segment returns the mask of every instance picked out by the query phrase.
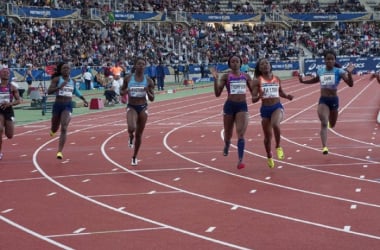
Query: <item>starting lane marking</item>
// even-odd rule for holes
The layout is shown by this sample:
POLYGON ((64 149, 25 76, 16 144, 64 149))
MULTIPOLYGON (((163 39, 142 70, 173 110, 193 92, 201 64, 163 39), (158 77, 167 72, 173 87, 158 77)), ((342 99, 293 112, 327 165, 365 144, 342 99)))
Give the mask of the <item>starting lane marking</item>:
POLYGON ((72 233, 76 234, 80 233, 86 230, 86 228, 80 228, 76 230, 72 233))
POLYGON ((10 209, 3 210, 1 213, 6 214, 4 213, 8 213, 14 210, 15 209, 10 208, 10 209))

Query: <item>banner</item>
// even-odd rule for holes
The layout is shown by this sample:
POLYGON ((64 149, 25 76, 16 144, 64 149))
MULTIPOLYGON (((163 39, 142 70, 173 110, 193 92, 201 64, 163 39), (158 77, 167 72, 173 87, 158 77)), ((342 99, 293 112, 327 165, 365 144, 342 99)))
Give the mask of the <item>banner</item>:
POLYGON ((204 22, 255 22, 259 22, 261 19, 261 15, 253 14, 241 14, 237 15, 231 14, 232 15, 224 14, 191 14, 191 18, 197 20, 204 22))
POLYGON ((13 7, 12 5, 12 15, 17 15, 21 17, 45 18, 60 19, 76 19, 80 17, 80 10, 61 10, 45 8, 20 7, 13 7))
POLYGON ((121 21, 164 21, 166 20, 166 16, 164 14, 155 12, 111 12, 113 16, 113 20, 116 21, 120 22, 121 21))
MULTIPOLYGON (((340 64, 341 65, 343 69, 347 68, 350 62, 354 64, 355 68, 353 72, 355 74, 363 74, 378 71, 380 70, 380 57, 337 57, 336 62, 340 64)), ((315 74, 319 68, 321 68, 325 67, 325 63, 323 58, 319 58, 315 59, 305 59, 304 62, 304 74, 315 74)))
POLYGON ((285 21, 293 21, 314 22, 333 22, 354 21, 358 21, 373 20, 373 15, 370 13, 365 12, 363 13, 345 13, 341 14, 331 13, 300 13, 281 15, 282 19, 285 21))

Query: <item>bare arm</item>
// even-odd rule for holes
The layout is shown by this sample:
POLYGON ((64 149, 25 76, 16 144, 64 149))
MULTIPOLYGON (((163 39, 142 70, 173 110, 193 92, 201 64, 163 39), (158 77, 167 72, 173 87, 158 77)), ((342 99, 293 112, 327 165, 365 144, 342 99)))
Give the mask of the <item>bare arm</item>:
POLYGON ((260 83, 258 79, 256 78, 251 81, 252 87, 252 93, 251 91, 252 97, 252 102, 254 103, 258 102, 261 98, 262 97, 259 90, 260 86, 260 83))
POLYGON ((120 88, 120 95, 122 96, 128 93, 128 84, 131 78, 131 75, 129 75, 125 77, 122 85, 120 88))
MULTIPOLYGON (((58 87, 59 77, 54 77, 51 81, 51 83, 47 91, 47 92, 49 95, 54 93, 61 89, 65 86, 67 85, 68 81, 65 81, 59 86, 58 87)), ((75 80, 74 83, 75 85, 75 80)))
POLYGON ((285 98, 289 100, 292 100, 294 97, 291 95, 285 93, 282 88, 281 83, 281 79, 279 82, 279 93, 280 97, 285 98))
POLYGON ((212 67, 211 69, 210 67, 210 71, 214 79, 214 93, 216 97, 218 97, 220 96, 227 81, 227 76, 225 73, 219 80, 219 75, 216 69, 212 67))
POLYGON ((299 75, 299 82, 301 83, 308 84, 312 84, 316 83, 320 81, 319 76, 316 76, 310 79, 306 80, 304 80, 302 75, 299 75))
POLYGON ((57 86, 58 84, 58 79, 60 78, 56 77, 52 79, 49 87, 48 88, 47 93, 50 95, 54 93, 58 90, 59 90, 59 87, 57 86))
POLYGON ((354 82, 353 81, 352 76, 352 72, 355 67, 351 62, 348 67, 347 66, 346 71, 342 77, 342 78, 346 83, 349 87, 353 87, 354 82))
POLYGON ((148 77, 147 79, 148 83, 147 92, 148 99, 152 102, 153 102, 155 98, 154 91, 154 87, 155 89, 154 83, 152 79, 148 77))

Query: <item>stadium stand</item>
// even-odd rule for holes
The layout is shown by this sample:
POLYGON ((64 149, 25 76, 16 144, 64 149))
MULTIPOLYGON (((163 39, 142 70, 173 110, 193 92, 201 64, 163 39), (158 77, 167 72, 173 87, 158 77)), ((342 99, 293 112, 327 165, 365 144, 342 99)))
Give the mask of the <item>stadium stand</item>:
POLYGON ((223 64, 231 53, 241 54, 244 61, 252 65, 260 57, 265 57, 285 69, 294 70, 304 67, 302 61, 305 57, 318 58, 325 49, 332 48, 336 50, 339 56, 380 57, 380 23, 380 16, 376 9, 379 1, 363 0, 288 0, 284 1, 260 0, 225 0, 221 1, 209 0, 147 0, 143 1, 105 0, 94 1, 82 0, 14 0, 1 7, 0 59, 7 59, 8 67, 18 69, 14 77, 21 79, 26 64, 33 64, 35 73, 43 74, 45 67, 62 60, 69 60, 73 66, 81 70, 90 66, 99 73, 107 63, 122 63, 126 69, 130 71, 134 56, 144 56, 150 63, 161 61, 168 66, 168 73, 172 73, 170 66, 176 64, 184 65, 189 63, 192 73, 198 73, 201 64, 223 64))

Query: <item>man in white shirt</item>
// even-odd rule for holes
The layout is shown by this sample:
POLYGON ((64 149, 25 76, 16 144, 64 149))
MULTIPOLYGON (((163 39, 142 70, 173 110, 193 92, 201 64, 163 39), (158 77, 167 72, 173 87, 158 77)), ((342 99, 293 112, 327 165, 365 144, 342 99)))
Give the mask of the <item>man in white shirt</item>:
POLYGON ((116 74, 112 79, 111 83, 108 89, 106 89, 104 94, 106 98, 106 103, 109 105, 118 104, 120 101, 120 87, 122 86, 123 82, 123 78, 121 78, 120 74, 116 74))
POLYGON ((90 71, 90 68, 87 68, 86 72, 83 75, 84 83, 85 81, 86 90, 90 90, 91 88, 92 75, 90 71))

